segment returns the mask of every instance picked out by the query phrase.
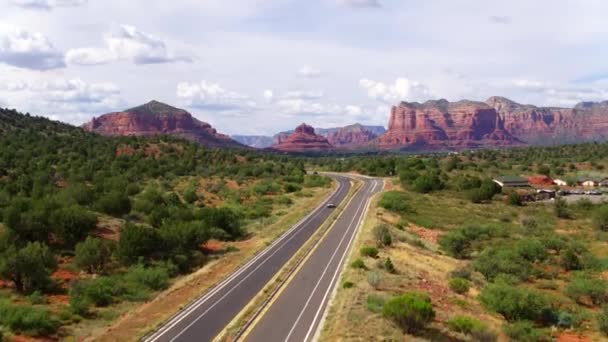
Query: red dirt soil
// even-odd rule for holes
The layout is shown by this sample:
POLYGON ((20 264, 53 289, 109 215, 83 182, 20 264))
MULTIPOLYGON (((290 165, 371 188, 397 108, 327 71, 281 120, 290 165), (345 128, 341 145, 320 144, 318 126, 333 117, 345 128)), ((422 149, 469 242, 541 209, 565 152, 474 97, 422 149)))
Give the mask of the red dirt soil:
POLYGON ((437 244, 439 239, 442 234, 442 232, 441 231, 429 229, 421 227, 414 225, 409 225, 408 227, 408 231, 416 235, 421 239, 428 242, 435 244, 437 244))
POLYGON ((563 333, 558 337, 557 342, 592 342, 589 338, 571 333, 563 333))

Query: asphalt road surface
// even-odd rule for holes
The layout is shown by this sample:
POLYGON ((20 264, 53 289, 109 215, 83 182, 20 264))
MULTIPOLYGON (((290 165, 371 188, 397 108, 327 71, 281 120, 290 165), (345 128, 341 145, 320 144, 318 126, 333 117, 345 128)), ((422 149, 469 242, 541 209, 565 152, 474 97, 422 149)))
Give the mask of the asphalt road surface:
POLYGON ((327 203, 339 204, 345 199, 351 187, 349 178, 337 175, 332 175, 338 182, 337 190, 322 203, 316 209, 278 238, 269 246, 236 271, 230 276, 177 314, 154 333, 144 338, 144 342, 171 342, 178 341, 182 342, 207 341, 213 340, 231 321, 263 288, 284 265, 304 244, 325 221, 334 209, 326 208, 327 203))
POLYGON ((383 180, 366 179, 362 188, 353 198, 336 221, 334 226, 279 293, 269 306, 252 325, 244 335, 244 340, 248 342, 309 341, 316 340, 322 325, 328 305, 338 281, 341 270, 356 234, 358 228, 364 218, 370 197, 377 192, 382 191, 383 185, 383 180))

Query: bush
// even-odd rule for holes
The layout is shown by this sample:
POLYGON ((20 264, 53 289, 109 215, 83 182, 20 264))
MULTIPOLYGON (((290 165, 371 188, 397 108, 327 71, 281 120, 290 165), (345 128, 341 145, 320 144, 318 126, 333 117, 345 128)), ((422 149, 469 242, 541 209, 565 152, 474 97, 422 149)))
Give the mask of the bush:
POLYGON ((123 264, 129 265, 137 262, 140 257, 148 257, 157 250, 159 240, 157 231, 152 229, 128 223, 122 229, 116 252, 119 259, 123 264))
POLYGON ((75 250, 75 254, 74 263, 80 268, 85 270, 90 273, 100 272, 104 270, 106 264, 109 262, 112 252, 108 242, 97 238, 88 237, 85 241, 77 244, 75 250))
POLYGON ((342 288, 347 289, 352 288, 354 287, 354 283, 350 281, 344 281, 342 285, 342 288))
POLYGON ((554 203, 554 210, 555 214, 558 218, 567 219, 571 218, 571 213, 568 206, 567 202, 563 199, 559 198, 561 199, 556 199, 554 203))
POLYGON ((434 319, 435 315, 430 298, 426 294, 416 293, 408 293, 394 298, 388 301, 384 306, 382 312, 385 317, 392 320, 403 330, 408 333, 416 333, 422 329, 434 319))
POLYGON ((101 211, 107 214, 115 216, 121 216, 126 214, 131 211, 131 203, 129 197, 125 193, 118 191, 113 191, 106 194, 99 198, 96 204, 97 208, 101 211))
POLYGON ((474 269, 484 275, 487 280, 492 281, 500 274, 504 274, 511 275, 521 280, 525 280, 530 279, 534 270, 529 262, 513 250, 501 248, 488 248, 481 253, 473 262, 474 269))
POLYGON ((547 251, 545 247, 539 240, 535 239, 524 239, 517 242, 515 249, 520 256, 526 260, 530 262, 541 262, 547 259, 548 255, 547 251))
POLYGON ((428 193, 440 190, 444 188, 444 184, 439 177, 435 174, 426 174, 420 176, 414 181, 413 186, 413 190, 420 193, 428 193))
POLYGON ((402 214, 406 213, 411 212, 411 208, 408 202, 409 199, 405 192, 397 191, 389 191, 384 193, 383 193, 378 203, 379 206, 387 210, 402 214))
POLYGON ((490 226, 485 226, 469 225, 471 226, 466 226, 450 231, 440 237, 439 242, 440 248, 445 251, 451 256, 461 259, 468 258, 475 247, 476 243, 490 238, 495 235, 495 228, 490 226))
POLYGON ((366 257, 377 258, 378 256, 378 249, 375 247, 365 246, 360 249, 360 252, 361 256, 366 257))
POLYGON ((566 289, 566 294, 572 299, 580 304, 584 303, 584 298, 589 298, 593 304, 597 305, 605 303, 608 299, 608 283, 604 280, 590 278, 590 275, 579 275, 571 280, 566 289))
POLYGON ((548 336, 541 331, 535 327, 533 323, 529 321, 520 321, 505 325, 503 329, 506 335, 515 341, 524 342, 529 342, 548 341, 552 340, 548 336))
POLYGON ((80 241, 96 226, 97 220, 95 215, 78 206, 72 206, 54 211, 50 218, 50 222, 53 226, 53 230, 57 238, 61 240, 66 245, 72 247, 79 241, 80 241))
POLYGON ((366 308, 370 311, 376 313, 382 313, 385 302, 384 298, 377 295, 369 294, 366 300, 366 308))
POLYGON ((376 241, 377 246, 380 247, 388 246, 392 245, 392 237, 390 231, 389 226, 385 224, 381 224, 376 226, 375 226, 373 230, 373 234, 376 241))
POLYGON ((476 331, 488 330, 487 328, 482 322, 475 318, 467 316, 457 315, 448 320, 447 324, 450 330, 451 330, 465 334, 471 334, 476 331))
POLYGON ((30 306, 13 305, 8 302, 0 302, 0 325, 5 326, 15 332, 22 333, 33 336, 47 336, 56 332, 59 326, 59 322, 52 318, 51 314, 48 310, 30 306))
POLYGON ((468 267, 461 267, 450 272, 450 274, 449 274, 451 278, 460 278, 468 280, 471 280, 472 272, 470 268, 468 267))
POLYGON ((594 224, 597 229, 604 232, 608 231, 608 206, 606 205, 605 205, 598 209, 598 210, 594 217, 594 224))
POLYGON ((507 196, 507 202, 509 205, 516 206, 520 206, 522 205, 522 201, 518 193, 514 191, 511 191, 507 196))
POLYGON ((491 283, 486 286, 479 295, 479 299, 485 307, 504 316, 508 321, 521 320, 540 320, 544 309, 549 307, 549 303, 542 294, 536 291, 528 289, 515 287, 503 281, 498 281, 495 283, 491 283))
POLYGON ((138 284, 152 290, 160 290, 168 287, 170 277, 168 269, 162 266, 152 267, 144 267, 144 266, 140 264, 130 267, 124 277, 124 281, 138 284))
POLYGON ((397 271, 390 257, 388 257, 384 260, 383 264, 383 268, 388 272, 392 274, 395 274, 397 271))
POLYGON ((374 288, 374 289, 378 289, 382 280, 382 276, 380 273, 371 271, 367 274, 367 278, 368 284, 374 288))
POLYGON ((358 258, 359 259, 355 259, 351 264, 351 267, 357 269, 367 269, 367 268, 364 261, 358 258))
POLYGON ((451 290, 459 294, 464 294, 468 292, 470 287, 470 283, 468 280, 461 278, 451 278, 449 281, 449 286, 451 290))
POLYGON ((50 276, 52 272, 56 267, 56 261, 48 246, 39 242, 30 242, 25 247, 18 249, 14 246, 10 246, 4 253, 0 255, 0 277, 11 280, 15 285, 16 290, 23 293, 30 293, 37 290, 46 290, 52 282, 50 276))
POLYGON ((604 335, 608 336, 608 306, 604 306, 601 312, 598 314, 597 319, 599 329, 604 335))

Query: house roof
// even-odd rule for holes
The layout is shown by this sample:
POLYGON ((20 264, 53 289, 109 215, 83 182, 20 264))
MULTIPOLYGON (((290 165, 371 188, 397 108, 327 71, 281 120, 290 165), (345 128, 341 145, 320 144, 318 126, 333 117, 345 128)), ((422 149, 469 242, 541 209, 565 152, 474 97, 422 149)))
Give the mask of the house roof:
POLYGON ((527 183, 529 181, 528 180, 522 177, 513 175, 508 175, 504 176, 497 177, 494 179, 503 183, 518 183, 523 182, 527 183))

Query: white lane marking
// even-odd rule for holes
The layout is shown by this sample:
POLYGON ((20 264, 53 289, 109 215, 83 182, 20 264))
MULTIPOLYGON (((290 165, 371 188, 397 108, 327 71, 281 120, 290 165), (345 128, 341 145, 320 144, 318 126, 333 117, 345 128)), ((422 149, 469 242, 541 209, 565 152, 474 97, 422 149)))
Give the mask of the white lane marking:
MULTIPOLYGON (((323 308, 323 316, 324 318, 330 306, 325 307, 327 298, 331 290, 332 292, 335 290, 336 282, 338 279, 344 266, 343 263, 345 258, 348 254, 351 248, 352 244, 354 240, 357 235, 356 232, 362 223, 370 204, 370 197, 368 197, 366 201, 366 205, 364 210, 351 236, 351 238, 347 247, 343 254, 338 267, 336 270, 323 298, 308 330, 303 341, 306 342, 309 338, 322 310, 323 308)), ((321 323, 320 323, 315 332, 315 336, 320 332, 321 328, 321 323)), ((376 183, 373 188, 369 195, 372 195, 378 183, 374 182, 376 183)), ((315 340, 314 335, 312 340, 315 340)), ((324 321, 322 318, 320 322, 324 321)))
MULTIPOLYGON (((252 275, 269 260, 303 230, 301 229, 296 232, 286 241, 264 260, 248 274, 235 285, 231 287, 228 291, 206 310, 202 313, 193 321, 183 329, 175 336, 170 340, 172 342, 176 340, 188 330, 217 305, 252 275)), ((318 216, 322 212, 318 212, 314 217, 318 216)))
POLYGON ((359 211, 365 202, 362 202, 357 209, 346 231, 335 250, 323 271, 316 284, 300 312, 296 320, 292 326, 285 340, 287 342, 295 330, 295 329, 304 313, 309 305, 311 300, 324 277, 328 270, 332 262, 345 239, 348 234, 348 232, 351 228, 352 224, 357 216, 359 215, 359 211))
POLYGON ((302 227, 305 222, 314 219, 323 211, 319 210, 338 193, 344 185, 338 180, 338 186, 334 193, 330 196, 312 212, 298 222, 290 229, 284 233, 265 249, 227 278, 221 282, 213 289, 208 293, 169 321, 166 325, 149 337, 144 340, 147 342, 153 342, 157 340, 206 302, 214 295, 223 289, 237 277, 249 269, 251 265, 269 253, 272 248, 273 248, 292 233, 295 229, 302 227))

